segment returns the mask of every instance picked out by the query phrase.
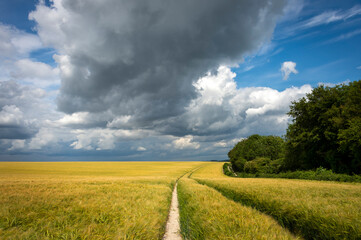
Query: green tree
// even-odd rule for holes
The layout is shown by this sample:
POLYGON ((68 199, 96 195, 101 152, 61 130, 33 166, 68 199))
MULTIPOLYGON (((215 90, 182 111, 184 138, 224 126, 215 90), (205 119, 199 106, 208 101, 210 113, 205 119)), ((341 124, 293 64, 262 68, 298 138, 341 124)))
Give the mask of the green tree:
POLYGON ((252 135, 247 138, 237 143, 233 149, 229 151, 228 155, 232 164, 232 167, 237 171, 244 171, 245 164, 250 166, 254 163, 246 163, 260 157, 267 158, 271 160, 275 160, 284 157, 285 151, 285 145, 284 141, 281 137, 275 136, 262 136, 255 134, 257 135, 252 135))
POLYGON ((336 172, 349 173, 361 173, 361 143, 360 139, 361 135, 361 81, 352 82, 348 85, 339 85, 332 87, 319 86, 300 100, 292 103, 289 114, 293 118, 293 122, 289 126, 286 136, 286 156, 285 160, 286 168, 293 170, 298 169, 314 169, 320 167, 331 169, 336 172))

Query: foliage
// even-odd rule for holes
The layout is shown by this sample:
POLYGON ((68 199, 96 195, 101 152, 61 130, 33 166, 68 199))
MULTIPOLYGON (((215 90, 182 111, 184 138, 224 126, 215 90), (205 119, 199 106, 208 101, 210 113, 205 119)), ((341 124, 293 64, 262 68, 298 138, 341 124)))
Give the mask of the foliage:
POLYGON ((247 161, 247 160, 241 157, 239 157, 239 158, 232 161, 231 160, 232 166, 235 170, 240 172, 243 171, 244 171, 244 167, 247 161))
POLYGON ((332 87, 319 86, 304 98, 292 103, 289 114, 293 119, 293 123, 289 125, 286 136, 286 152, 285 165, 287 169, 291 170, 302 169, 306 170, 311 169, 315 169, 321 166, 339 173, 361 173, 361 81, 356 81, 345 85, 339 85, 332 87))
POLYGON ((273 160, 273 161, 269 158, 262 157, 258 157, 253 160, 246 162, 244 166, 244 172, 249 173, 278 173, 281 167, 282 158, 277 160, 273 160))
POLYGON ((347 182, 356 182, 361 183, 361 175, 355 175, 341 174, 335 173, 331 170, 327 170, 321 167, 315 170, 291 171, 276 173, 247 173, 243 172, 237 174, 237 177, 246 178, 279 178, 294 179, 315 180, 326 181, 347 182), (318 170, 323 169, 322 172, 318 170))
POLYGON ((229 163, 224 163, 223 166, 223 173, 228 176, 235 176, 235 174, 232 170, 232 165, 229 163))
MULTIPOLYGON (((275 136, 267 136, 253 135, 237 143, 235 147, 228 153, 232 166, 236 171, 241 172, 245 171, 254 173, 257 172, 273 172, 272 168, 277 172, 279 171, 275 164, 271 163, 276 160, 283 158, 285 153, 284 154, 285 146, 284 141, 281 137, 275 136)), ((281 160, 277 161, 280 162, 281 160)))

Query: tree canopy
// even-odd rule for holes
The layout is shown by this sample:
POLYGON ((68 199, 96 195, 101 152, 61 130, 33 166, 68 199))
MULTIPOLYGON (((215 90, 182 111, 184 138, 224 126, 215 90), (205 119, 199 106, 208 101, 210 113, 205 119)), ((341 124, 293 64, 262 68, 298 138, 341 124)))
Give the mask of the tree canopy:
POLYGON ((293 122, 289 126, 286 136, 286 153, 285 164, 286 168, 293 170, 298 169, 313 169, 319 167, 327 168, 339 173, 361 173, 361 81, 355 81, 347 85, 343 84, 332 87, 319 86, 300 100, 292 103, 289 114, 293 118, 293 122))
POLYGON ((238 171, 245 171, 245 164, 247 169, 254 169, 256 164, 258 166, 263 166, 271 160, 275 160, 284 157, 284 141, 281 137, 273 136, 267 136, 253 135, 237 143, 236 145, 228 154, 233 167, 238 171), (246 162, 256 160, 256 161, 247 164, 246 162))

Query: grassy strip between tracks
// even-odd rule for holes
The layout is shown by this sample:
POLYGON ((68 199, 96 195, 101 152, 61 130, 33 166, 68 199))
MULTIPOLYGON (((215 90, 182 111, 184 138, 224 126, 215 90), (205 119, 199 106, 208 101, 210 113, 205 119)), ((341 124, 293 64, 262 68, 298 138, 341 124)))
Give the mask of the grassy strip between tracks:
POLYGON ((252 208, 243 206, 228 199, 218 192, 211 188, 200 184, 193 180, 185 177, 181 179, 178 184, 178 195, 180 210, 180 217, 182 233, 184 239, 258 239, 298 239, 286 229, 282 228, 274 219, 252 208))
POLYGON ((259 178, 255 179, 245 178, 230 178, 222 174, 222 165, 213 164, 201 169, 191 176, 200 183, 215 189, 228 198, 254 208, 271 216, 278 220, 279 223, 294 232, 300 232, 306 239, 361 239, 361 184, 357 184, 298 180, 278 179, 263 179, 259 178))

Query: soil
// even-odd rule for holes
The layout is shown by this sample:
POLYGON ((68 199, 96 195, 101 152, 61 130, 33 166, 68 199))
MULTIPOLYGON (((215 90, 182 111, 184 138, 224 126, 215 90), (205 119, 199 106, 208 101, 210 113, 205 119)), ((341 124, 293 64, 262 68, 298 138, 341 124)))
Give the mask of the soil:
POLYGON ((165 236, 164 234, 163 240, 182 240, 182 238, 180 232, 179 212, 178 202, 177 187, 177 183, 176 183, 172 194, 172 198, 170 210, 166 227, 165 236))

